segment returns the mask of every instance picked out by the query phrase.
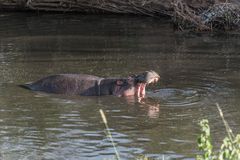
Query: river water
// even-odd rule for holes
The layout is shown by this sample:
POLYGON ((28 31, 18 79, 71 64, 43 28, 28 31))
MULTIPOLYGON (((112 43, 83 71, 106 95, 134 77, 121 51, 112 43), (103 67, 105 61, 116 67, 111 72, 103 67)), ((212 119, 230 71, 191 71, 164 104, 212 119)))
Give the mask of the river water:
POLYGON ((106 130, 99 114, 99 109, 103 109, 107 116, 108 124, 121 159, 132 159, 141 155, 145 155, 152 158, 161 159, 194 159, 198 153, 196 140, 200 132, 199 121, 204 118, 209 120, 215 148, 218 149, 226 133, 224 126, 215 104, 219 103, 228 122, 235 134, 240 132, 240 35, 236 33, 226 34, 214 33, 210 34, 202 33, 184 33, 174 32, 171 24, 164 20, 145 17, 133 17, 102 15, 98 16, 92 15, 82 15, 19 13, 0 13, 0 159, 9 160, 19 159, 24 160, 35 160, 44 159, 49 160, 114 159, 114 150, 106 134, 106 130), (89 97, 58 95, 34 92, 18 87, 19 84, 35 80, 48 75, 62 73, 80 73, 91 74, 103 77, 124 77, 133 73, 139 73, 147 70, 154 70, 162 76, 159 84, 147 87, 147 96, 141 103, 133 97, 125 98, 119 98, 111 96, 95 97, 89 97))

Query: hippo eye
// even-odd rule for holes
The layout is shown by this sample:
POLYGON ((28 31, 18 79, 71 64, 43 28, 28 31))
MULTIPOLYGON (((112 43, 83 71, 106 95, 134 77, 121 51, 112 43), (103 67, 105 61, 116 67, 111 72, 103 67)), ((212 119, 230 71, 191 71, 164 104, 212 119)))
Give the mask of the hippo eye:
POLYGON ((123 82, 122 86, 127 86, 129 84, 127 80, 124 80, 124 84, 123 82))
POLYGON ((120 86, 127 86, 128 84, 127 80, 119 80, 121 81, 117 81, 117 85, 120 86))

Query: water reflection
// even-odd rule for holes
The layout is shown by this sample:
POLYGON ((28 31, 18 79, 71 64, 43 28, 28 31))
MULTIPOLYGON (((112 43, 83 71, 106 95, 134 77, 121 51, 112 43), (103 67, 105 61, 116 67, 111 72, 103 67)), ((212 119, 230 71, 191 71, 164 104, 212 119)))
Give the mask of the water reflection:
POLYGON ((216 143, 220 143, 225 133, 224 129, 214 103, 218 102, 222 107, 225 116, 235 133, 239 132, 239 100, 240 94, 239 35, 235 34, 222 35, 184 34, 173 33, 171 25, 155 19, 142 17, 94 16, 68 15, 56 15, 12 14, 7 13, 0 17, 0 143, 1 156, 5 159, 105 159, 114 157, 114 151, 104 131, 104 127, 99 114, 99 109, 103 109, 106 113, 113 136, 122 159, 130 159, 140 154, 145 154, 156 159, 163 156, 175 159, 191 159, 197 154, 195 141, 200 129, 197 124, 201 118, 209 118, 216 143), (107 77, 112 76, 117 77, 126 76, 132 73, 138 73, 147 70, 154 70, 161 74, 161 82, 155 86, 148 86, 147 97, 143 99, 137 99, 133 97, 121 98, 111 96, 101 97, 82 97, 78 96, 72 97, 34 92, 20 88, 17 85, 52 74, 65 73, 84 73, 107 77))

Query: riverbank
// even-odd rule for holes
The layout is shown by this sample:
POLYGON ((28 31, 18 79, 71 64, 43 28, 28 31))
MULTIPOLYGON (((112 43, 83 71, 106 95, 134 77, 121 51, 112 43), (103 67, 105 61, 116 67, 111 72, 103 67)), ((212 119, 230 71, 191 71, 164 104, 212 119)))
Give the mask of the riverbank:
POLYGON ((167 17, 171 18, 173 23, 178 30, 205 31, 214 31, 219 30, 224 31, 235 30, 239 30, 240 26, 240 2, 236 0, 212 0, 208 1, 200 0, 199 1, 193 0, 157 0, 153 1, 147 0, 126 0, 122 1, 114 0, 107 0, 103 1, 95 0, 90 1, 84 0, 2 0, 0 3, 0 10, 9 11, 32 11, 63 12, 77 12, 89 14, 89 13, 94 14, 104 13, 109 14, 126 14, 145 15, 155 17, 167 17))

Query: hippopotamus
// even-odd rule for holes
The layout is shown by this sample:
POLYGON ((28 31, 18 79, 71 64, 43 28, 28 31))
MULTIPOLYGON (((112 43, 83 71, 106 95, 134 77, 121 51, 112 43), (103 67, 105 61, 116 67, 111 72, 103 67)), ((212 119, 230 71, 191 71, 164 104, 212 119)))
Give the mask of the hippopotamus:
POLYGON ((51 75, 47 77, 41 79, 34 82, 27 83, 19 86, 35 91, 40 91, 49 93, 64 94, 76 95, 87 96, 95 96, 112 95, 120 97, 130 96, 145 97, 145 89, 148 84, 153 83, 157 83, 160 78, 159 74, 154 71, 146 71, 136 75, 135 74, 131 75, 126 78, 104 78, 92 75, 82 74, 63 74, 51 75))

